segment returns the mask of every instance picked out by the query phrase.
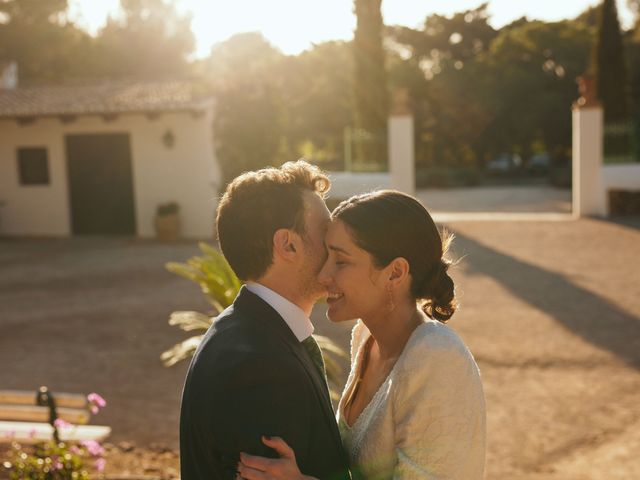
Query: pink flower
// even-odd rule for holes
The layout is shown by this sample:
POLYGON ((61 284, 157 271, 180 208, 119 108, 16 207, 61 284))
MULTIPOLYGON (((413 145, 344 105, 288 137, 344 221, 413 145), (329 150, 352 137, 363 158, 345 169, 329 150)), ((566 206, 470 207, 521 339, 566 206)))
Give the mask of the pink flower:
POLYGON ((104 471, 106 462, 104 458, 100 458, 95 461, 95 469, 100 473, 104 471))
POLYGON ((92 440, 86 440, 81 442, 81 443, 93 457, 104 455, 104 450, 102 446, 96 441, 92 440))
POLYGON ((74 454, 75 455, 79 454, 81 451, 76 445, 72 445, 69 449, 70 453, 74 454))
POLYGON ((54 422, 54 426, 58 429, 64 429, 72 427, 72 424, 68 422, 61 418, 57 418, 54 422))
POLYGON ((56 457, 54 458, 53 459, 52 470, 61 470, 63 469, 63 465, 57 457, 56 457))
POLYGON ((107 404, 107 403, 103 397, 98 394, 94 392, 95 393, 91 393, 87 396, 87 400, 91 403, 95 405, 100 408, 104 408, 107 404))
POLYGON ((99 407, 95 405, 91 405, 90 410, 94 415, 98 413, 99 411, 99 407))

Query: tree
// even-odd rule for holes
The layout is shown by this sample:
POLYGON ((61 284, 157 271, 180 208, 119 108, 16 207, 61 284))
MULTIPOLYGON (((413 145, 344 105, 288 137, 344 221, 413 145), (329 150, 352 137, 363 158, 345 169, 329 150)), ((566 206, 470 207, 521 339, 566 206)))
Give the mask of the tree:
POLYGON ((229 39, 214 46, 208 59, 200 66, 205 76, 213 86, 217 102, 214 130, 218 160, 221 166, 223 177, 222 190, 227 183, 241 173, 271 165, 280 165, 284 160, 291 159, 286 151, 284 139, 284 114, 281 89, 277 79, 277 72, 283 58, 282 54, 264 39, 263 35, 254 32, 234 35, 229 39))
POLYGON ((571 146, 571 106, 577 96, 575 78, 583 73, 588 66, 589 50, 593 31, 583 23, 574 21, 548 23, 536 21, 501 33, 492 44, 489 54, 483 61, 487 69, 487 75, 493 79, 486 95, 492 99, 491 114, 492 121, 483 135, 487 150, 495 154, 501 151, 517 152, 526 156, 533 150, 536 144, 540 144, 549 152, 566 149, 571 146))
POLYGON ((66 20, 67 0, 40 1, 36 0, 2 0, 0 4, 0 12, 6 19, 0 26, 0 59, 13 60, 18 63, 20 83, 24 85, 47 82, 60 82, 76 77, 90 75, 96 65, 92 37, 66 20))
POLYGON ((471 166, 476 164, 479 155, 477 151, 478 141, 489 122, 484 85, 488 81, 477 65, 478 61, 488 50, 497 33, 488 23, 487 3, 477 8, 457 13, 450 17, 435 14, 427 17, 421 30, 404 27, 392 27, 388 28, 389 42, 396 54, 391 56, 390 69, 391 81, 394 86, 403 86, 409 90, 416 124, 416 163, 422 166, 471 166))
POLYGON ((356 128, 366 134, 365 141, 356 143, 359 160, 376 165, 385 165, 387 156, 386 142, 388 113, 388 96, 385 63, 385 57, 382 42, 382 36, 383 24, 381 12, 381 0, 355 0, 355 11, 357 22, 353 44, 354 58, 355 62, 354 67, 353 97, 354 101, 354 121, 356 128))
POLYGON ((588 26, 597 29, 598 26, 601 7, 601 5, 595 5, 593 6, 589 6, 588 8, 575 18, 575 21, 583 23, 588 26))
POLYGON ((133 77, 148 78, 188 76, 190 72, 189 55, 194 51, 195 41, 190 26, 190 17, 179 14, 172 0, 120 0, 122 13, 114 18, 109 18, 106 25, 101 31, 98 38, 99 55, 102 61, 101 74, 113 77, 133 77))
POLYGON ((50 22, 52 16, 56 16, 65 11, 68 6, 68 0, 48 0, 44 2, 40 0, 4 0, 0 2, 0 12, 8 16, 10 21, 15 21, 24 25, 39 25, 50 22))
POLYGON ((404 61, 396 55, 391 63, 391 79, 410 88, 416 121, 416 160, 419 165, 457 167, 480 165, 487 159, 503 152, 519 153, 525 157, 534 150, 546 148, 549 152, 571 148, 571 105, 577 95, 575 79, 587 69, 593 30, 584 23, 576 21, 549 23, 520 19, 495 32, 489 24, 485 4, 476 9, 458 13, 450 17, 433 15, 425 19, 423 31, 397 27, 390 29, 390 38, 412 54, 404 61))
POLYGON ((350 85, 353 62, 352 47, 350 42, 332 41, 319 44, 297 56, 287 57, 282 63, 278 73, 285 112, 285 134, 287 143, 297 156, 302 156, 327 168, 341 168, 344 146, 343 140, 345 127, 351 125, 352 119, 350 85))
POLYGON ((462 69, 465 62, 477 58, 479 54, 486 51, 497 33, 488 23, 488 4, 484 3, 477 8, 457 13, 450 17, 435 14, 427 17, 422 30, 416 30, 406 27, 393 27, 389 29, 390 36, 397 43, 409 46, 413 57, 422 63, 427 78, 432 78, 448 68, 462 69))
POLYGON ((629 8, 633 11, 636 16, 636 17, 640 16, 640 0, 627 0, 627 4, 629 8))
POLYGON ((598 95, 603 105, 605 122, 626 122, 629 117, 629 105, 627 75, 622 36, 619 23, 616 5, 614 0, 604 0, 601 6, 597 39, 593 53, 593 65, 596 78, 598 95))

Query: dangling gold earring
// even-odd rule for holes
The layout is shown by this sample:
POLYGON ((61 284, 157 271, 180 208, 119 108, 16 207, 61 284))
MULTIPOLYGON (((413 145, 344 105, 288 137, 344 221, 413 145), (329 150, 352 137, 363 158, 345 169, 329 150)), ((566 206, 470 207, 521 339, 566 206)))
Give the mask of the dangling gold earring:
POLYGON ((388 285, 387 286, 387 308, 389 312, 392 312, 396 307, 394 300, 394 297, 392 288, 390 284, 388 285))

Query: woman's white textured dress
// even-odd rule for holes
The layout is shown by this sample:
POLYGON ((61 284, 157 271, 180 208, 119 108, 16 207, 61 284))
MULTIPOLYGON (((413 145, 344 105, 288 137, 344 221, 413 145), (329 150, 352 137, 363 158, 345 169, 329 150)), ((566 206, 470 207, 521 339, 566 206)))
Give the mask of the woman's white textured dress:
POLYGON ((338 409, 337 417, 344 443, 351 460, 354 478, 375 479, 421 479, 474 480, 483 478, 486 434, 484 396, 478 368, 470 352, 455 332, 445 325, 425 317, 424 322, 415 329, 392 370, 370 402, 351 426, 346 423, 344 413, 345 403, 361 373, 365 345, 371 334, 360 320, 352 331, 351 351, 352 367, 338 409))

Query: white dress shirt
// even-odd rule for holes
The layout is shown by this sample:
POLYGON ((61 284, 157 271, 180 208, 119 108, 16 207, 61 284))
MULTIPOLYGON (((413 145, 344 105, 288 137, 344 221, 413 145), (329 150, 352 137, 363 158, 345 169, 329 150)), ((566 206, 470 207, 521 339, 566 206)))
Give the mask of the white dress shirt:
POLYGON ((314 327, 310 320, 301 308, 274 291, 258 283, 252 282, 248 282, 245 286, 251 292, 258 296, 272 307, 284 320, 300 343, 314 333, 314 327))

